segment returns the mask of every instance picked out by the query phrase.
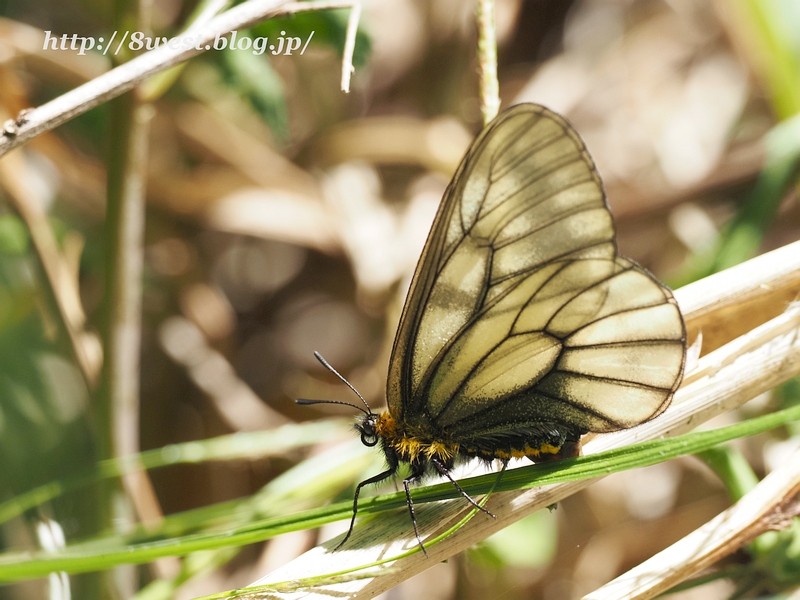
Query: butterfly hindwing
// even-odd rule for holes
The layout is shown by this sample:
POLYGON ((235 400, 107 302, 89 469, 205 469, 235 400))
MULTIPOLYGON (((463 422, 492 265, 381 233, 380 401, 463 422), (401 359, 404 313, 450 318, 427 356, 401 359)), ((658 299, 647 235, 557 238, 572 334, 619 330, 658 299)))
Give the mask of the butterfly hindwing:
POLYGON ((615 231, 598 173, 579 136, 564 119, 542 107, 525 103, 503 112, 473 143, 447 190, 413 278, 392 353, 387 393, 390 412, 396 420, 466 441, 517 429, 524 432, 543 423, 563 423, 583 430, 608 431, 633 426, 658 414, 668 403, 682 375, 685 337, 682 318, 670 292, 640 266, 616 254, 615 231))

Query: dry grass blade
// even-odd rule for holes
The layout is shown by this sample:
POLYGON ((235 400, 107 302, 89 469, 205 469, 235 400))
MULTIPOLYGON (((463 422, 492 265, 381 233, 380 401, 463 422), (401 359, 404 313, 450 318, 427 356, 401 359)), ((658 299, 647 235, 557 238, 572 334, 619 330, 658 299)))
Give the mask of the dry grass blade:
POLYGON ((656 596, 738 549, 769 528, 770 514, 800 492, 800 452, 796 452, 782 466, 771 473, 743 498, 733 506, 676 543, 604 586, 585 596, 583 600, 644 600, 656 596))
POLYGON ((800 272, 797 265, 800 252, 800 242, 795 242, 679 289, 674 293, 686 319, 690 343, 702 330, 704 353, 707 353, 784 311, 788 303, 800 299, 800 272))
MULTIPOLYGON (((660 417, 633 429, 596 437, 584 447, 587 455, 637 442, 685 433, 708 419, 738 406, 800 372, 800 311, 791 310, 702 358, 694 371, 701 374, 679 391, 672 406, 660 417)), ((321 589, 292 593, 291 598, 329 598, 332 592, 342 598, 370 598, 463 550, 519 519, 556 502, 590 485, 592 481, 580 481, 497 495, 487 505, 498 519, 476 517, 456 533, 428 550, 428 559, 419 553, 392 562, 393 571, 386 576, 343 583, 321 589)), ((724 318, 735 322, 740 316, 737 305, 746 310, 755 301, 769 302, 773 293, 786 294, 787 287, 797 287, 800 270, 800 244, 793 244, 705 280, 684 288, 676 294, 690 327, 696 330, 698 322, 724 318)), ((399 511, 357 526, 351 543, 343 550, 331 552, 336 540, 314 549, 259 581, 260 585, 337 572, 395 556, 415 545, 407 513, 399 511)), ((433 536, 449 527, 459 519, 465 509, 463 501, 456 500, 418 507, 418 515, 423 538, 433 536)), ((276 593, 275 599, 290 596, 276 593)))

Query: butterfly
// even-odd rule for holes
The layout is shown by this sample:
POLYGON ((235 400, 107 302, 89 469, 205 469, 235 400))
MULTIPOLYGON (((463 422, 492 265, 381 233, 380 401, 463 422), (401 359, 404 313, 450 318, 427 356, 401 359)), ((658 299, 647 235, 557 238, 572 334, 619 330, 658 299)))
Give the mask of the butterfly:
MULTIPOLYGON (((348 404, 364 412, 355 425, 365 446, 381 445, 388 468, 356 485, 350 529, 337 548, 344 544, 353 531, 361 488, 394 476, 402 462, 411 465, 403 484, 417 541, 424 551, 408 486, 432 472, 447 477, 467 500, 478 507, 449 474, 458 460, 476 458, 488 461, 526 457, 536 462, 580 455, 580 437, 588 432, 608 432, 633 427, 664 412, 683 377, 687 331, 672 292, 641 266, 617 253, 614 225, 599 174, 580 136, 564 118, 537 104, 519 104, 501 113, 481 132, 469 148, 444 195, 411 282, 393 346, 387 382, 387 411, 377 414, 370 409, 339 401, 297 400, 302 404, 325 402, 348 404)), ((339 374, 317 354, 317 358, 334 373, 339 374)))

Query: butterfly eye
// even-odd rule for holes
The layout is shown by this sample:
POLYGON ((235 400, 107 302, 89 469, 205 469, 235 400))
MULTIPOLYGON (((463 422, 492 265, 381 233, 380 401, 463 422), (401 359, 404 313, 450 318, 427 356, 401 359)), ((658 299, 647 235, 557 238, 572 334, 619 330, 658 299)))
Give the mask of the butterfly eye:
POLYGON ((372 447, 376 445, 378 441, 378 437, 375 426, 374 415, 369 415, 362 418, 360 422, 356 424, 356 427, 360 433, 360 437, 361 441, 365 446, 372 447))
POLYGON ((377 435, 374 431, 370 433, 366 432, 367 431, 362 431, 360 438, 362 443, 366 446, 371 447, 376 445, 378 441, 377 435))

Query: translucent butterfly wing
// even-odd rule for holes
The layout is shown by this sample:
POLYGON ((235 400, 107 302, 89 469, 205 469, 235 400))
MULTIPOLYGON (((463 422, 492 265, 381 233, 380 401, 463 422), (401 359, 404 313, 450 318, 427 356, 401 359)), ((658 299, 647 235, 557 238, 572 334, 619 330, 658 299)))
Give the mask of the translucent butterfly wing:
POLYGON ((421 429, 445 430, 461 439, 491 435, 494 431, 550 421, 572 424, 595 432, 633 426, 659 413, 668 403, 683 373, 684 325, 671 293, 635 263, 616 255, 613 224, 598 174, 579 136, 564 119, 540 106, 524 104, 502 113, 474 142, 446 192, 414 276, 393 349, 387 393, 391 415, 421 429))

